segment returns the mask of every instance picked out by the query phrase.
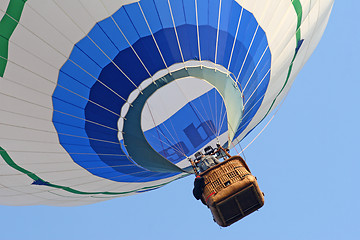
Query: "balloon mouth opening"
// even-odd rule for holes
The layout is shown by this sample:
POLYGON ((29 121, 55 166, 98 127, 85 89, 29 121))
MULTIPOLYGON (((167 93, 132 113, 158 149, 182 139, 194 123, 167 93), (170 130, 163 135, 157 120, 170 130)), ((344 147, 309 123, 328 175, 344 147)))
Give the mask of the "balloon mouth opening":
POLYGON ((199 63, 198 61, 191 61, 191 65, 180 68, 171 72, 167 69, 163 70, 163 75, 154 80, 154 76, 146 85, 141 86, 131 94, 127 103, 121 110, 122 117, 118 123, 120 142, 124 144, 129 157, 137 164, 149 170, 156 171, 180 171, 188 166, 187 157, 191 156, 205 145, 219 143, 223 145, 232 140, 235 131, 241 122, 242 112, 242 93, 228 73, 214 64, 209 67, 205 63, 194 67, 194 62, 199 63))

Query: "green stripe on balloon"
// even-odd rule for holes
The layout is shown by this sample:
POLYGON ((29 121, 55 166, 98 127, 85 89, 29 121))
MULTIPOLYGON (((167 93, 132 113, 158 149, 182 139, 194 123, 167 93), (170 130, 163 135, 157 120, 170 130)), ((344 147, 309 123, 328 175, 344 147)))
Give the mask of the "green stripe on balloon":
POLYGON ((300 26, 301 28, 302 14, 302 6, 300 0, 293 0, 292 3, 293 6, 297 15, 297 19, 296 38, 296 46, 294 55, 290 64, 285 82, 283 86, 273 101, 271 105, 263 119, 260 122, 264 120, 264 118, 268 115, 275 103, 278 97, 282 92, 286 86, 290 77, 295 59, 297 55, 299 49, 302 43, 301 36, 301 31, 300 26))
POLYGON ((139 191, 146 191, 156 189, 169 183, 176 180, 188 175, 189 174, 183 175, 175 179, 168 182, 157 185, 146 187, 141 188, 130 191, 124 192, 86 192, 77 190, 70 187, 69 187, 53 184, 44 180, 32 172, 27 170, 20 166, 16 164, 5 150, 1 147, 0 148, 0 154, 4 161, 12 168, 25 174, 33 180, 35 185, 42 185, 63 190, 74 194, 85 195, 121 195, 126 194, 135 193, 139 191))
POLYGON ((10 0, 9 4, 7 8, 6 12, 0 22, 0 76, 3 77, 7 63, 8 55, 8 50, 9 40, 14 31, 17 26, 19 21, 25 4, 27 0, 10 0))

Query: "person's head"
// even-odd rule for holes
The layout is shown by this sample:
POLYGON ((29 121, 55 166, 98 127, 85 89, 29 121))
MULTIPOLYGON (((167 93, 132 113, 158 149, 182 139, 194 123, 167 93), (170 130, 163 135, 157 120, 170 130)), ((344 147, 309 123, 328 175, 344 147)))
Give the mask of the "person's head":
POLYGON ((200 160, 203 154, 199 151, 200 152, 195 153, 194 157, 195 157, 196 160, 200 160))

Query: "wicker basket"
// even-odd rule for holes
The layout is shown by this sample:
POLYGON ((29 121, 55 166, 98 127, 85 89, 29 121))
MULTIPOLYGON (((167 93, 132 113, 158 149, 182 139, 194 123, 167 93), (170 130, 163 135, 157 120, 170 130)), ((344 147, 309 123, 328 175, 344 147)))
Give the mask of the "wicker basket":
POLYGON ((245 161, 239 156, 234 156, 200 174, 205 179, 205 186, 203 191, 202 200, 210 209, 216 222, 221 226, 228 226, 263 206, 264 202, 263 194, 259 188, 256 178, 251 173, 245 161))

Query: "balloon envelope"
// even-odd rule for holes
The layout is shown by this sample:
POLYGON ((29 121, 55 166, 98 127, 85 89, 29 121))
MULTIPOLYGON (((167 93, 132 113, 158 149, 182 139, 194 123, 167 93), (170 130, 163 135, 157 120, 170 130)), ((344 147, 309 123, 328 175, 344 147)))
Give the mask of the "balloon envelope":
POLYGON ((143 0, 139 1, 81 0, 44 1, 36 0, 5 0, 0 5, 0 112, 0 165, 0 203, 10 205, 46 204, 51 205, 75 205, 88 204, 120 196, 125 196, 155 189, 189 174, 188 158, 208 144, 218 143, 231 148, 240 141, 270 113, 287 93, 294 79, 319 42, 327 23, 333 2, 328 0, 309 1, 305 0, 284 1, 278 0, 143 0))

